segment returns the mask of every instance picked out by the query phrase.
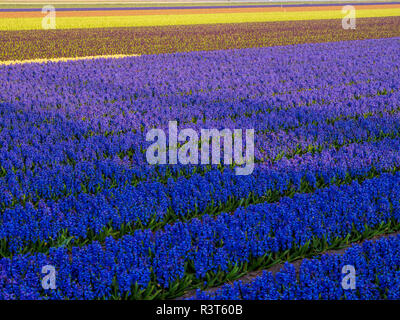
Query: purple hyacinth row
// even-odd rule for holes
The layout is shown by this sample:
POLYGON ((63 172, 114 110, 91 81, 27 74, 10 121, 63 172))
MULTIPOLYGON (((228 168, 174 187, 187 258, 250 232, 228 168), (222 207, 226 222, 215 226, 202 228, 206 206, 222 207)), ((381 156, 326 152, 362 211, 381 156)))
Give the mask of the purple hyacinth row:
MULTIPOLYGON (((58 115, 32 112, 31 108, 16 109, 16 107, 3 105, 2 113, 7 116, 2 119, 0 137, 2 149, 1 157, 2 165, 6 170, 15 169, 29 169, 34 165, 37 173, 37 167, 46 167, 59 163, 90 161, 111 159, 117 155, 131 153, 135 164, 142 165, 145 161, 142 149, 149 145, 145 140, 145 133, 134 133, 130 131, 120 134, 115 133, 108 135, 104 132, 98 132, 94 133, 89 124, 84 124, 80 121, 66 121, 58 115), (40 152, 34 151, 40 148, 40 152)), ((189 127, 198 131, 204 128, 247 128, 254 127, 257 133, 256 138, 257 159, 263 159, 262 149, 268 153, 269 158, 274 157, 284 150, 291 150, 298 144, 305 145, 310 135, 318 135, 320 143, 332 143, 332 140, 322 141, 327 137, 320 134, 325 131, 329 132, 334 131, 333 125, 324 122, 342 117, 360 116, 371 113, 389 112, 397 110, 399 91, 385 95, 349 101, 345 103, 319 104, 285 110, 280 110, 274 114, 270 113, 263 116, 254 112, 251 117, 227 121, 223 120, 217 120, 182 125, 181 128, 189 127), (263 134, 270 127, 275 127, 274 131, 263 134), (293 129, 284 128, 280 129, 285 124, 293 129), (300 137, 294 141, 293 136, 300 137)), ((338 126, 344 122, 345 128, 338 128, 337 134, 340 141, 340 135, 349 137, 348 129, 356 132, 351 135, 365 136, 368 132, 356 121, 346 119, 334 124, 338 126)), ((387 131, 391 128, 382 128, 387 131)), ((371 123, 375 120, 370 118, 371 123)), ((164 123, 161 127, 166 128, 164 123)))
MULTIPOLYGON (((225 103, 229 113, 235 113, 236 104, 227 102, 244 98, 249 105, 253 96, 260 95, 265 99, 257 101, 260 108, 280 106, 281 97, 277 93, 291 92, 294 96, 285 98, 299 105, 311 100, 319 99, 320 93, 313 92, 308 95, 307 90, 316 88, 331 88, 337 99, 345 96, 347 91, 337 90, 333 87, 353 83, 363 84, 351 94, 361 93, 371 87, 378 89, 385 80, 390 81, 386 91, 399 87, 395 81, 389 79, 398 78, 396 66, 398 47, 398 38, 390 39, 323 44, 193 53, 184 53, 169 55, 147 56, 114 60, 101 60, 90 62, 73 62, 61 65, 57 64, 14 66, 1 66, 2 101, 11 103, 13 106, 42 107, 41 111, 79 122, 82 127, 89 127, 96 132, 101 128, 99 132, 139 129, 142 125, 146 128, 157 126, 166 126, 169 120, 176 119, 182 122, 191 121, 193 117, 209 120, 215 118, 220 119, 224 114, 219 106, 208 107, 215 100, 225 103), (306 90, 302 93, 308 100, 296 94, 296 90, 306 90), (337 53, 334 57, 329 55, 332 49, 337 53), (82 118, 91 120, 91 124, 85 122, 82 118), (49 110, 42 110, 48 106, 54 106, 49 110)), ((239 104, 238 114, 243 113, 244 104, 239 104)), ((257 112, 258 106, 253 111, 250 105, 251 112, 257 112)))
MULTIPOLYGON (((145 161, 141 150, 149 145, 144 142, 145 133, 151 127, 166 128, 170 120, 177 119, 183 126, 199 130, 203 128, 255 128, 257 132, 272 130, 274 141, 268 136, 257 136, 257 160, 272 157, 294 147, 293 143, 286 146, 293 135, 305 134, 309 132, 281 133, 292 128, 339 117, 394 109, 398 87, 398 72, 392 65, 398 41, 395 39, 384 43, 367 41, 354 52, 354 56, 346 58, 349 43, 334 44, 339 53, 335 59, 326 57, 331 45, 318 45, 319 52, 309 45, 284 47, 292 52, 288 55, 279 48, 269 48, 206 53, 196 53, 145 57, 115 61, 75 62, 64 65, 5 67, 0 84, 4 88, 1 100, 5 102, 1 107, 4 118, 0 135, 3 156, 2 163, 6 170, 46 166, 61 163, 101 160, 129 154, 135 164, 142 165, 145 161), (309 48, 306 57, 311 60, 310 64, 321 64, 318 69, 308 70, 308 80, 303 76, 308 66, 298 51, 309 48), (330 75, 334 64, 341 77, 334 81, 330 75), (219 69, 209 73, 211 59, 217 60, 219 69), (388 51, 386 55, 376 55, 384 44, 388 51), (375 95, 383 91, 390 96, 381 99, 375 95), (310 79, 318 80, 318 86, 308 83, 310 79), (354 64, 347 62, 358 59, 364 63, 354 64), (337 64, 341 57, 349 65, 337 64), (240 62, 241 73, 234 72, 240 62), (370 64, 379 64, 378 68, 369 68, 370 64), (270 57, 264 62, 259 58, 265 56, 270 57), (329 81, 321 81, 321 75, 329 81)), ((307 144, 302 139, 295 144, 307 144)))

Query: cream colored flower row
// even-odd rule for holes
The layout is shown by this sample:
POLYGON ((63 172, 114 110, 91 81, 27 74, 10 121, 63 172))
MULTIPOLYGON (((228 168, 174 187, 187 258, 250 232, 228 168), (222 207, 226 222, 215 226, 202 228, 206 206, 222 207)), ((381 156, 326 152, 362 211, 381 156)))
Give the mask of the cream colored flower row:
POLYGON ((22 60, 18 60, 0 61, 0 65, 13 65, 17 64, 38 63, 59 62, 65 62, 82 60, 103 59, 116 59, 128 57, 136 57, 140 55, 124 55, 120 54, 118 55, 100 55, 96 56, 74 57, 52 58, 22 60))

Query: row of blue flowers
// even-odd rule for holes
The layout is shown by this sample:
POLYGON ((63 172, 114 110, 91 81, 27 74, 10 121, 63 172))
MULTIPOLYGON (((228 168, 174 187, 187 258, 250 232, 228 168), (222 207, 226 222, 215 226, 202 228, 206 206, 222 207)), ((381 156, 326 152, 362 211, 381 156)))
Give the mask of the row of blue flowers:
POLYGON ((317 250, 323 241, 328 247, 348 241, 366 231, 377 230, 383 226, 398 226, 400 221, 400 174, 384 174, 380 177, 367 180, 360 184, 356 182, 340 187, 334 186, 316 191, 315 194, 298 194, 291 198, 283 198, 279 203, 254 205, 236 210, 233 214, 222 213, 215 218, 207 215, 185 223, 181 222, 166 226, 164 230, 153 232, 149 229, 136 231, 133 235, 128 235, 116 240, 109 237, 102 243, 96 242, 80 247, 74 247, 69 251, 65 247, 51 248, 49 254, 36 254, 18 255, 0 260, 0 269, 3 273, 3 282, 0 293, 3 297, 30 298, 50 297, 81 298, 107 298, 135 295, 141 290, 149 289, 153 293, 159 290, 167 293, 176 291, 179 286, 190 287, 190 283, 199 287, 203 285, 203 281, 209 281, 229 273, 236 274, 248 267, 253 267, 266 259, 273 261, 279 254, 291 251, 301 255, 302 250, 317 250), (57 280, 58 285, 56 290, 44 291, 40 285, 41 277, 40 270, 43 265, 54 265, 58 271, 57 280))
POLYGON ((365 241, 362 245, 356 244, 349 248, 342 254, 326 254, 316 258, 303 260, 298 268, 287 262, 280 271, 275 274, 269 271, 265 271, 259 276, 249 282, 237 281, 230 285, 225 285, 213 292, 198 290, 195 296, 189 299, 214 300, 312 300, 341 300, 345 299, 354 300, 378 300, 385 299, 396 300, 400 299, 400 236, 396 235, 374 241, 365 241))

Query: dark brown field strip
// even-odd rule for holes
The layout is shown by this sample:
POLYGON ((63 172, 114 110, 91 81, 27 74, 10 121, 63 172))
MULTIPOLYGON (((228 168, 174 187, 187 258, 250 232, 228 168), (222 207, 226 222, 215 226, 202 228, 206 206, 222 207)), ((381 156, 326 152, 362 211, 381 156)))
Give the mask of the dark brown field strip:
POLYGON ((330 20, 294 21, 205 25, 122 28, 110 28, 53 30, 5 31, 0 31, 0 61, 89 56, 125 54, 153 54, 209 50, 237 49, 246 48, 309 43, 314 43, 396 37, 400 37, 400 17, 385 17, 383 18, 363 18, 357 20, 357 28, 353 30, 344 30, 339 20, 330 20))
MULTIPOLYGON (((290 12, 313 11, 336 11, 341 10, 341 7, 335 6, 311 6, 309 7, 266 7, 262 8, 258 7, 253 8, 249 7, 245 8, 225 8, 179 9, 170 9, 166 10, 162 9, 144 10, 122 10, 76 11, 72 10, 70 11, 56 11, 57 17, 79 17, 102 16, 119 16, 152 15, 174 15, 197 14, 235 13, 269 12, 290 12)), ((32 11, 30 12, 0 12, 0 18, 25 18, 42 17, 45 15, 40 11, 32 11)), ((383 4, 381 5, 361 5, 363 6, 354 5, 355 9, 358 10, 385 9, 400 8, 400 4, 383 4)))

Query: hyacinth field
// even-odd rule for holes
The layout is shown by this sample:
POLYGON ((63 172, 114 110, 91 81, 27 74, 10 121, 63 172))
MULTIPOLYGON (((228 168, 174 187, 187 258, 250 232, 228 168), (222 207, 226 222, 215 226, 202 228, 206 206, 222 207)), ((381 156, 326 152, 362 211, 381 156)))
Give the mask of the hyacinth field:
MULTIPOLYGON (((41 7, 0 8, 0 68, 0 300, 135 300, 139 299, 218 300, 363 300, 400 299, 400 12, 400 3, 357 4, 357 10, 362 12, 355 29, 343 29, 341 17, 342 4, 270 5, 149 7, 126 8, 62 7, 60 19, 69 25, 46 31, 35 27, 35 19, 42 18, 41 7), (250 174, 237 175, 238 163, 171 163, 171 153, 167 163, 148 163, 149 133, 153 128, 165 132, 169 142, 172 136, 169 126, 171 122, 200 136, 204 129, 243 130, 243 158, 252 149, 244 133, 254 129, 254 151, 250 174), (137 16, 147 22, 137 26, 124 24, 137 16), (169 16, 168 24, 155 22, 160 15, 169 16), (179 23, 191 15, 196 16, 197 22, 179 23), (102 20, 108 23, 103 27, 86 22, 102 20), (46 283, 42 280, 55 269, 55 276, 46 283), (125 16, 121 23, 106 18, 125 16), (242 13, 245 21, 236 21, 242 13), (174 14, 181 17, 172 23, 174 14)), ((221 138, 221 153, 229 143, 221 138)), ((183 147, 186 138, 176 146, 183 147)))

